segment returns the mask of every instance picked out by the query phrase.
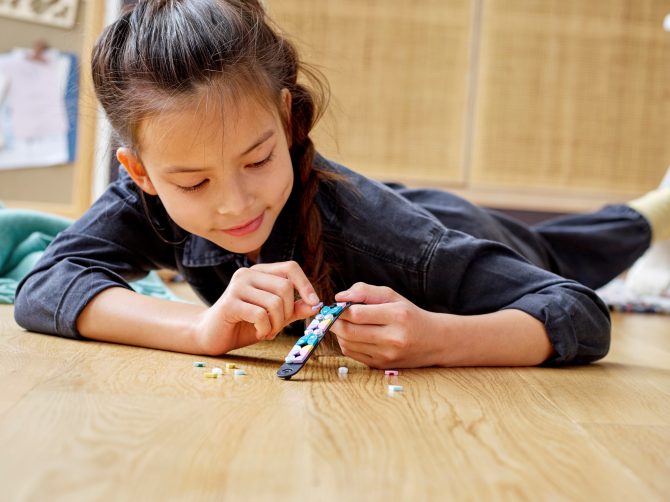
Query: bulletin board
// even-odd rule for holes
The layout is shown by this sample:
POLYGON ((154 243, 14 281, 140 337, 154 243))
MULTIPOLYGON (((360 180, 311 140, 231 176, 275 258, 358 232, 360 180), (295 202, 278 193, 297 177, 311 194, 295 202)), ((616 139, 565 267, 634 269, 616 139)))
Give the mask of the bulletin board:
POLYGON ((77 217, 89 207, 91 200, 91 182, 95 149, 95 135, 97 115, 97 106, 90 76, 90 55, 93 44, 103 28, 104 16, 104 2, 100 0, 80 0, 72 28, 68 29, 12 18, 0 17, 0 52, 10 51, 18 47, 30 48, 39 40, 43 40, 52 48, 76 55, 80 66, 76 148, 73 162, 68 164, 22 169, 0 170, 0 202, 8 207, 30 208, 73 217, 77 217))

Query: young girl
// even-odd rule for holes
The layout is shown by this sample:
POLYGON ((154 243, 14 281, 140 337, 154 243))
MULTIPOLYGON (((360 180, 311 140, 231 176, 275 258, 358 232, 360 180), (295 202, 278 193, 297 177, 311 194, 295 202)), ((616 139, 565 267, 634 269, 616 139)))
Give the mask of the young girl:
POLYGON ((356 302, 333 327, 343 354, 373 367, 570 364, 590 362, 605 356, 610 338, 609 312, 593 291, 630 266, 649 246, 652 238, 670 238, 670 192, 656 192, 628 205, 610 206, 594 214, 567 217, 533 228, 473 206, 446 192, 381 185, 317 155, 309 134, 320 112, 322 96, 297 81, 302 68, 293 46, 270 24, 257 0, 144 0, 105 30, 94 49, 92 69, 97 95, 123 145, 116 154, 125 170, 84 216, 55 240, 36 267, 18 288, 15 320, 26 329, 74 338, 93 339, 191 353, 217 355, 276 336, 286 325, 311 316, 318 300, 356 302), (209 306, 174 303, 133 293, 127 282, 160 267, 177 270, 209 306))

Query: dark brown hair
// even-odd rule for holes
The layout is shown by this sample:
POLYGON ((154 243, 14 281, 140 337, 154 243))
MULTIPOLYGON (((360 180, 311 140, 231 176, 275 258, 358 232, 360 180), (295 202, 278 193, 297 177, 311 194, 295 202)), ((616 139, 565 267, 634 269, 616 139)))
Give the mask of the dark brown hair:
POLYGON ((322 299, 329 301, 333 294, 330 276, 330 266, 324 257, 321 218, 314 201, 320 182, 337 179, 334 174, 314 166, 315 149, 309 134, 326 106, 329 88, 319 72, 301 62, 294 46, 274 26, 257 0, 140 0, 136 6, 128 9, 102 33, 93 51, 92 70, 96 94, 121 144, 140 152, 137 134, 139 122, 173 106, 184 106, 201 91, 213 88, 235 98, 241 93, 253 92, 255 97, 280 111, 291 144, 290 151, 296 182, 300 195, 299 225, 304 269, 322 299), (290 117, 286 117, 281 104, 281 89, 288 89, 292 98, 290 117), (298 82, 299 75, 304 76, 311 86, 298 82))

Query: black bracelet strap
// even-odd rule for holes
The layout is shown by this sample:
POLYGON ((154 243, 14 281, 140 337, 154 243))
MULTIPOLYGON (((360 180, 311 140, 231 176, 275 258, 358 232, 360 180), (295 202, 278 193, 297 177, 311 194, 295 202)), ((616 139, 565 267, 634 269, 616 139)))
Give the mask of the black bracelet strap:
POLYGON ((333 324, 338 318, 351 304, 350 302, 340 302, 322 308, 319 313, 311 322, 304 332, 303 336, 299 339, 286 357, 285 362, 276 373, 278 377, 288 380, 300 371, 314 352, 318 345, 328 332, 333 324))

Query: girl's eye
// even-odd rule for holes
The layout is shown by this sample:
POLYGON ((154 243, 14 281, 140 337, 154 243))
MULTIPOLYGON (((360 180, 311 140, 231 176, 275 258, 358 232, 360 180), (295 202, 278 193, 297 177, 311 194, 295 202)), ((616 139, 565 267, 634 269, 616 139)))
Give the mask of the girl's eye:
POLYGON ((184 186, 177 185, 177 188, 182 191, 187 192, 193 192, 198 190, 206 185, 209 180, 206 179, 196 185, 184 187, 184 186))
POLYGON ((271 152, 266 158, 258 162, 250 164, 249 167, 256 168, 262 167, 271 161, 273 157, 273 152, 271 152))

